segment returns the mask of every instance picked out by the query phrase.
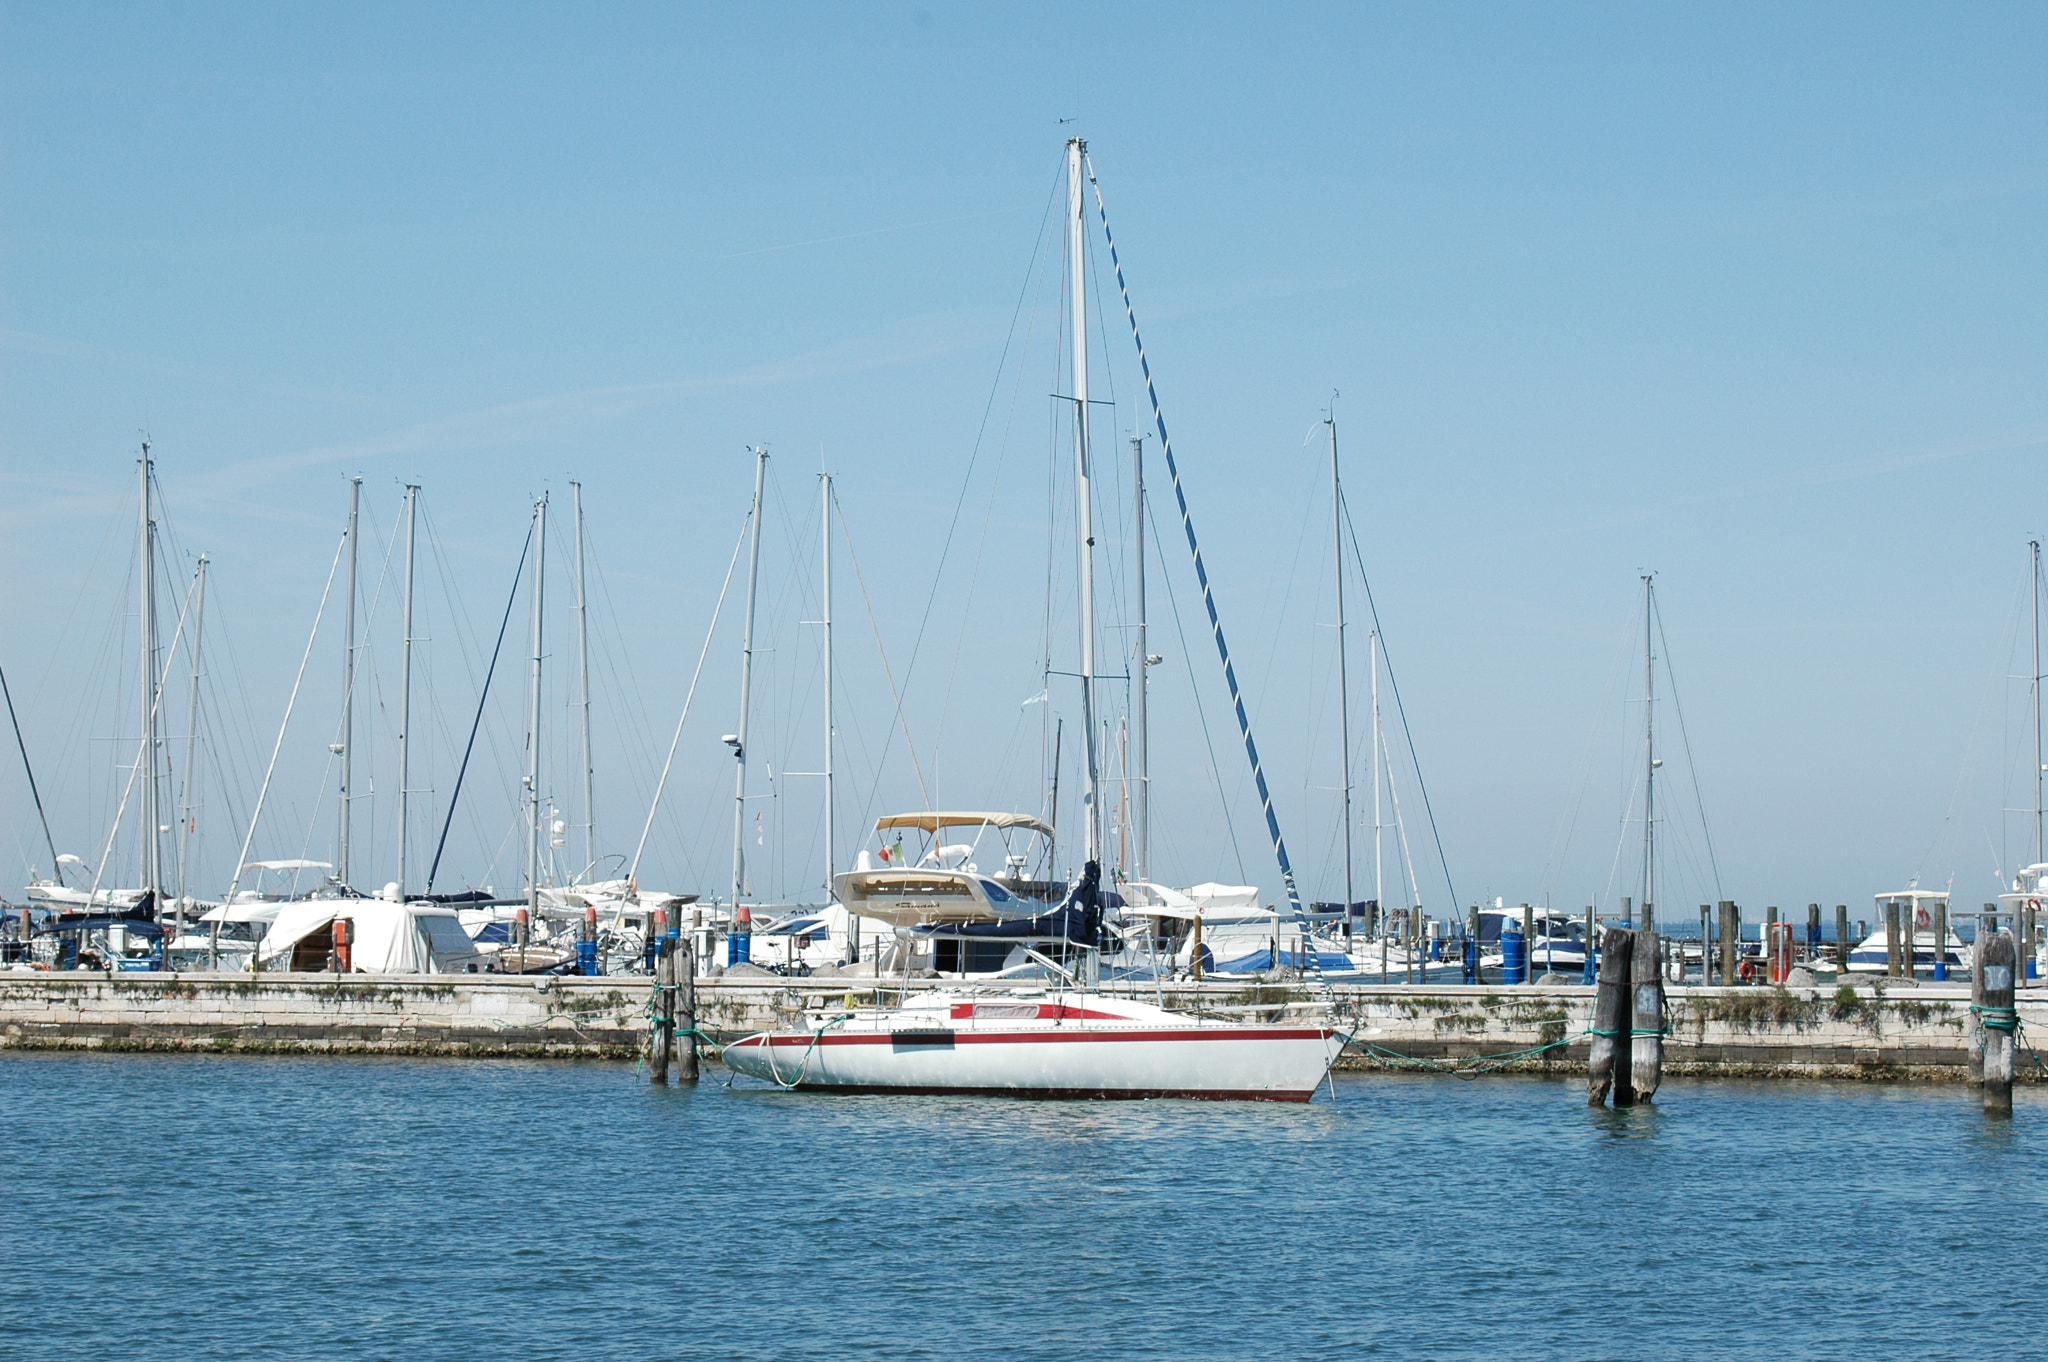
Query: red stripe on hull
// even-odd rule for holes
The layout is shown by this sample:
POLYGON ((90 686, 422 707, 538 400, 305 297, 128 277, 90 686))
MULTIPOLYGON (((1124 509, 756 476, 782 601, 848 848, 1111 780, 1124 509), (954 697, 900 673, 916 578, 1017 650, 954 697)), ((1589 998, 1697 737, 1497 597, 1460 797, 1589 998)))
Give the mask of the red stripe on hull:
MULTIPOLYGON (((1186 1030, 1028 1032, 1024 1033, 952 1032, 952 1045, 990 1044, 1217 1041, 1221 1042, 1327 1040, 1335 1033, 1322 1029, 1233 1032, 1186 1030)), ((815 1039, 818 1046, 897 1044, 896 1034, 851 1034, 829 1032, 815 1039)), ((739 1046, 765 1043, 779 1047, 811 1047, 814 1033, 780 1033, 765 1037, 753 1036, 734 1043, 739 1046)), ((901 1041, 907 1047, 925 1045, 942 1048, 943 1043, 931 1038, 941 1032, 936 1030, 904 1033, 901 1041)))
POLYGON ((1306 1103, 1312 1100, 1314 1089, 1304 1092, 1269 1090, 1146 1090, 1065 1088, 1059 1089, 1040 1089, 1009 1087, 919 1086, 797 1083, 792 1090, 840 1095, 894 1095, 1007 1097, 1036 1100, 1167 1100, 1260 1101, 1306 1103))

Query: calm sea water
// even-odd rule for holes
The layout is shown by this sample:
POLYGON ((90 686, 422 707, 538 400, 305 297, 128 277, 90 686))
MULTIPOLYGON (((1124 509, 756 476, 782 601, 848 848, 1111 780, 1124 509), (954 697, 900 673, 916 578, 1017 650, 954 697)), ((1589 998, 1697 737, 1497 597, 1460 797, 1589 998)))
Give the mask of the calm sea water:
POLYGON ((2038 1353, 2048 1094, 2022 1089, 2011 1122, 1987 1122, 1964 1088, 1671 1082, 1655 1110, 1588 1111, 1579 1085, 1538 1079, 1340 1078, 1335 1105, 1056 1104, 793 1095, 752 1085, 654 1091, 624 1065, 151 1056, 22 1056, 0 1059, 1 1356, 13 1357, 764 1358, 1156 1358, 1946 1356, 2038 1353))

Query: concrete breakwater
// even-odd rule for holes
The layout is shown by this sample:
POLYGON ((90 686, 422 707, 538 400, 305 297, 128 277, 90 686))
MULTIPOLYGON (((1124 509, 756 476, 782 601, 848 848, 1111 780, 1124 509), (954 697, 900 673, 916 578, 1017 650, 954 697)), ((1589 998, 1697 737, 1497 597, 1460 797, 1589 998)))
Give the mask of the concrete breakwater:
MULTIPOLYGON (((301 974, 113 973, 73 971, 0 974, 0 1048, 383 1054, 631 1059, 640 1054, 647 1036, 650 981, 644 977, 390 976, 301 974)), ((1665 1073, 1755 1076, 1962 1079, 1967 1065, 1968 986, 1886 981, 1849 988, 1671 988, 1668 997, 1665 1073)), ((1135 990, 1174 1009, 1243 1019, 1328 1021, 1353 1038, 1340 1067, 1432 1070, 1483 1065, 1513 1072, 1583 1072, 1594 991, 1585 987, 1401 986, 1183 981, 1135 990)), ((876 994, 873 978, 723 976, 698 982, 699 1027, 718 1040, 791 1021, 802 1009, 868 1003, 876 994)), ((2048 988, 2020 993, 2022 1030, 2048 1038, 2048 988)), ((981 982, 973 987, 987 993, 1043 993, 1041 982, 981 982)), ((2038 1082, 2043 1071, 2021 1050, 2019 1079, 2038 1082)), ((912 980, 911 989, 960 986, 949 981, 912 980)))

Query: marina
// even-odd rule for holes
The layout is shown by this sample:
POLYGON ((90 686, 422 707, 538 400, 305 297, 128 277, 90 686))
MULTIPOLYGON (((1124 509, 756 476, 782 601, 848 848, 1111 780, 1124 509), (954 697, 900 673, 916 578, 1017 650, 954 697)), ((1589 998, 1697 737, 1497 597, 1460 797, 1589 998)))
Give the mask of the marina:
POLYGON ((152 1358, 1356 1362, 1365 1359, 2030 1357, 2048 1153, 2048 260, 2047 9, 1332 6, 616 6, 184 8, 0 4, 0 1148, 1 1360, 152 1358))

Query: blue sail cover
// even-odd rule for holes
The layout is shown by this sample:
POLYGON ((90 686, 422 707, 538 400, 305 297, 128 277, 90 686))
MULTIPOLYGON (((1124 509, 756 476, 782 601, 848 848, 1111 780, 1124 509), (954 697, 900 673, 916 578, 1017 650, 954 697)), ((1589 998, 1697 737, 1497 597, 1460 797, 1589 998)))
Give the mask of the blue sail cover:
POLYGON ((922 935, 995 940, 1062 940, 1082 946, 1098 947, 1102 945, 1103 899, 1114 897, 1099 892, 1100 869, 1098 863, 1090 860, 1062 906, 1046 914, 994 922, 919 926, 913 930, 922 935))

